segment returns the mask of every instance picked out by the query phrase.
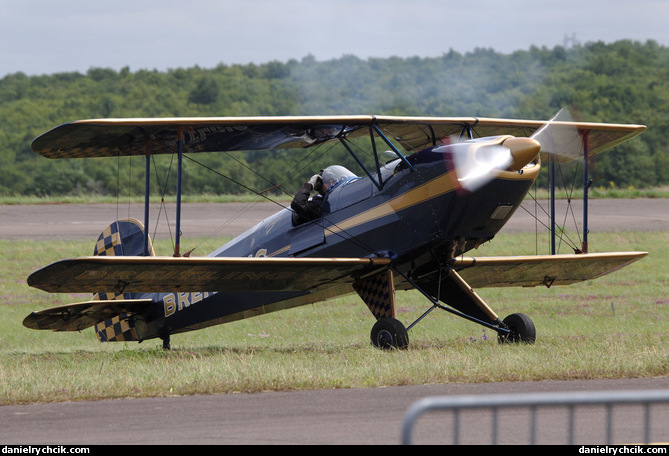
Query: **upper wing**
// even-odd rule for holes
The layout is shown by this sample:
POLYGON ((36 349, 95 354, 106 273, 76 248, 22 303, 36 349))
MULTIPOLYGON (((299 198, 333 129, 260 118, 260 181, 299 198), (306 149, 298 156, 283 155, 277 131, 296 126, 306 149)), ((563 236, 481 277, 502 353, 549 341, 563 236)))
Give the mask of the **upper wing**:
MULTIPOLYGON (((543 126, 546 121, 476 118, 367 116, 246 117, 93 119, 77 121, 61 125, 37 137, 31 145, 35 152, 48 158, 76 158, 176 153, 179 137, 185 153, 245 150, 304 148, 343 137, 369 136, 371 127, 375 127, 410 151, 418 150, 440 143, 443 139, 460 134, 467 128, 476 137, 501 135, 528 136, 543 126)), ((588 132, 589 152, 595 155, 643 132, 646 126, 576 122, 555 122, 554 125, 574 126, 581 132, 588 132)))
MULTIPOLYGON (((434 144, 438 144, 441 139, 460 134, 464 128, 471 129, 473 138, 503 135, 510 135, 518 137, 528 137, 546 125, 547 121, 483 118, 435 118, 403 117, 377 117, 379 127, 391 137, 397 140, 406 150, 419 150, 434 144)), ((602 152, 638 135, 645 131, 646 127, 641 125, 560 121, 554 121, 551 126, 558 129, 562 128, 576 131, 581 134, 588 133, 588 151, 590 155, 602 152)))
POLYGON ((553 285, 567 285, 600 277, 619 269, 646 256, 648 252, 614 252, 606 253, 572 254, 505 257, 458 258, 454 267, 472 288, 489 287, 530 286, 544 285, 549 287, 553 285))
POLYGON ((351 282, 358 276, 386 267, 390 262, 387 258, 236 258, 202 257, 195 258, 94 256, 71 259, 54 263, 31 274, 28 279, 28 285, 50 292, 72 293, 81 292, 101 293, 106 292, 127 293, 217 291, 304 291, 351 282))

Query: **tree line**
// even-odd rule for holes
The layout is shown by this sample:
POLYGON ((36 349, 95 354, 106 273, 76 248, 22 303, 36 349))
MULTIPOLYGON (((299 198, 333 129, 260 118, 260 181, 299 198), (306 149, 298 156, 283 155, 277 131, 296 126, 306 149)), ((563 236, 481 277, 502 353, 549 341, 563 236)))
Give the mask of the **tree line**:
MULTIPOLYGON (((34 76, 16 73, 0 78, 0 158, 3 169, 0 194, 54 196, 84 194, 115 195, 121 192, 143 192, 143 159, 100 159, 48 160, 33 153, 29 145, 36 136, 60 124, 79 119, 117 117, 244 116, 370 114, 387 115, 504 117, 526 119, 548 119, 562 107, 570 107, 582 121, 643 124, 649 127, 644 134, 594 158, 589 170, 595 185, 642 188, 669 184, 669 142, 665 133, 669 124, 669 49, 653 41, 641 42, 624 40, 608 44, 597 42, 569 47, 535 47, 505 55, 488 48, 462 54, 451 50, 436 58, 361 58, 351 55, 322 62, 309 55, 299 60, 240 65, 219 65, 213 68, 178 68, 165 71, 95 68, 87 71, 34 76)), ((255 152, 227 154, 203 154, 186 161, 184 191, 193 194, 234 194, 280 188, 290 194, 321 164, 309 163, 296 151, 255 152)), ((344 164, 357 171, 344 150, 334 148, 320 162, 344 164)), ((152 163, 158 175, 173 176, 171 158, 161 156, 152 163)), ((155 192, 174 193, 174 188, 166 177, 163 182, 152 179, 155 192)))

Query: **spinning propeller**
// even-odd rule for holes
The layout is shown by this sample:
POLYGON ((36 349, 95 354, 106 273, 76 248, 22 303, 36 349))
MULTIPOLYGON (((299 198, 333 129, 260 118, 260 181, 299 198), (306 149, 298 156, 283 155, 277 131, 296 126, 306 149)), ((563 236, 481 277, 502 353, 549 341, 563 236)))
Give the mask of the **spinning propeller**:
POLYGON ((476 139, 464 142, 457 142, 450 145, 456 174, 462 187, 470 191, 475 191, 505 171, 518 171, 527 165, 540 153, 551 155, 562 161, 577 159, 582 153, 582 138, 571 122, 571 117, 567 109, 562 109, 551 119, 529 137, 515 137, 505 136, 476 139))
POLYGON ((536 140, 541 144, 541 152, 553 156, 562 161, 568 161, 580 158, 583 154, 583 139, 577 128, 574 126, 572 117, 568 109, 563 108, 542 127, 533 133, 530 137, 536 140))

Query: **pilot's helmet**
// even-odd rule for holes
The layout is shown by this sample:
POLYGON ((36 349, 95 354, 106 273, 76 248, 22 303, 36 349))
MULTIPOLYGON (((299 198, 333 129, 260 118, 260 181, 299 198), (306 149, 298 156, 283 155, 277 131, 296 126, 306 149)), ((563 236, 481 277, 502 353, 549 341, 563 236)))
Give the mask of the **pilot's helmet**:
POLYGON ((339 165, 333 165, 328 167, 323 170, 321 175, 323 183, 324 190, 326 191, 333 185, 343 179, 353 177, 357 177, 353 173, 344 167, 339 165))

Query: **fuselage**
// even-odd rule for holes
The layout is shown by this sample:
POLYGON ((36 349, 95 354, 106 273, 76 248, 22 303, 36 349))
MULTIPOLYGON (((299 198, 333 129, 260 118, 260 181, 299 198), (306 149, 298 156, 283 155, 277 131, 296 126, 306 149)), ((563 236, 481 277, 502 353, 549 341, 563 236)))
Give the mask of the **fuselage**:
POLYGON ((234 256, 356 257, 387 256, 402 262, 402 258, 415 256, 416 252, 437 248, 443 243, 456 243, 452 255, 459 255, 492 238, 504 225, 522 201, 537 175, 540 164, 532 163, 519 172, 503 171, 482 187, 472 192, 463 189, 453 168, 449 145, 424 150, 408 157, 414 171, 399 159, 390 162, 381 168, 382 189, 378 189, 369 177, 347 179, 330 189, 324 198, 322 218, 296 226, 292 222, 292 211, 288 209, 281 210, 215 251, 211 256, 234 256))

